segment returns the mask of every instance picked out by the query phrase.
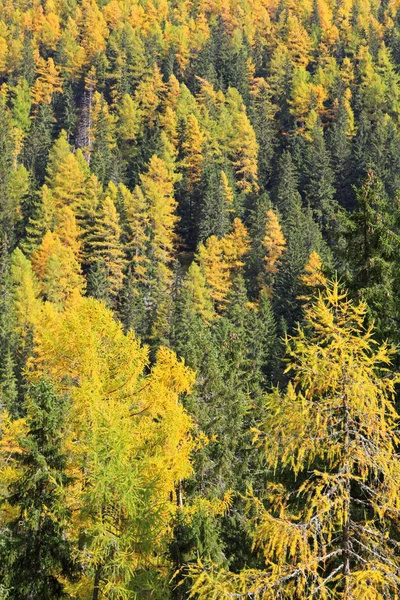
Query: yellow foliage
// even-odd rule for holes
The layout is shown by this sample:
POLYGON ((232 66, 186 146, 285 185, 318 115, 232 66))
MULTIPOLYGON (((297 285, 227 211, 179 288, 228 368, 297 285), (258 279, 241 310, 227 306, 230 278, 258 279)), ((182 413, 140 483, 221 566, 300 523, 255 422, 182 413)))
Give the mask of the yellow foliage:
POLYGON ((200 561, 190 569, 193 585, 190 597, 206 600, 237 597, 254 597, 267 600, 299 598, 375 600, 398 597, 400 560, 397 551, 400 472, 400 461, 396 449, 398 445, 398 417, 393 401, 400 376, 387 376, 393 352, 386 344, 379 345, 374 342, 371 329, 365 329, 366 304, 354 305, 335 283, 328 283, 313 304, 306 309, 305 329, 300 328, 295 336, 287 340, 287 371, 293 375, 286 392, 275 391, 267 397, 266 416, 262 429, 256 432, 256 438, 265 448, 265 458, 270 469, 279 475, 289 468, 298 477, 289 491, 279 482, 269 484, 261 501, 249 496, 255 518, 254 546, 264 553, 265 571, 247 569, 235 574, 200 561))
POLYGON ((190 267, 183 287, 185 291, 189 293, 192 303, 192 310, 196 313, 201 315, 205 322, 210 322, 215 316, 212 302, 211 291, 207 284, 205 276, 199 265, 197 263, 193 262, 190 267))
POLYGON ((152 230, 152 241, 153 253, 156 258, 165 264, 169 263, 172 257, 175 239, 175 233, 174 229, 178 219, 176 212, 177 203, 174 197, 174 185, 177 179, 176 175, 171 170, 166 161, 154 155, 150 161, 147 173, 142 174, 140 178, 143 192, 149 207, 149 217, 152 230))
POLYGON ((127 249, 131 252, 134 266, 135 277, 140 280, 145 281, 147 276, 147 272, 149 261, 147 254, 147 245, 150 239, 148 234, 149 218, 147 210, 148 206, 144 195, 141 188, 138 185, 132 193, 121 183, 119 189, 121 194, 126 221, 128 227, 127 234, 127 249))
MULTIPOLYGON (((23 438, 26 428, 26 424, 24 419, 13 419, 2 406, 0 412, 0 494, 3 499, 7 496, 7 491, 9 486, 18 476, 18 472, 14 457, 15 453, 22 450, 19 440, 23 438)), ((0 513, 0 527, 7 521, 7 513, 11 508, 3 503, 0 513)))
POLYGON ((13 314, 15 321, 15 332, 20 335, 23 341, 29 341, 29 337, 39 317, 41 309, 41 302, 39 299, 40 287, 32 268, 31 262, 27 259, 18 247, 12 255, 11 273, 13 285, 13 294, 14 298, 13 307, 13 314))
POLYGON ((300 281, 306 292, 306 296, 300 296, 299 299, 309 299, 316 294, 317 290, 325 288, 327 284, 327 280, 323 273, 322 265, 322 261, 317 252, 313 251, 309 256, 309 260, 305 266, 303 275, 300 276, 300 281))
POLYGON ((229 150, 232 156, 232 160, 238 182, 239 189, 245 193, 258 190, 258 167, 257 162, 258 150, 258 146, 254 130, 246 113, 246 110, 243 104, 239 107, 235 106, 237 100, 233 94, 233 90, 230 90, 231 94, 231 98, 229 98, 229 90, 227 96, 229 105, 233 108, 231 136, 229 142, 229 150))
POLYGON ((243 258, 250 248, 250 244, 246 228, 240 220, 237 218, 233 221, 232 232, 219 239, 215 236, 210 236, 205 243, 200 245, 198 255, 199 262, 204 272, 207 282, 211 289, 211 296, 217 307, 221 310, 226 302, 228 293, 232 284, 232 276, 238 272, 244 265, 243 258))
POLYGON ((48 58, 47 61, 38 54, 36 56, 36 69, 39 77, 36 80, 31 92, 34 103, 37 104, 43 103, 50 104, 54 93, 58 92, 62 92, 62 80, 60 76, 60 68, 55 65, 52 58, 48 58))
POLYGON ((198 253, 199 262, 204 272, 207 282, 211 289, 212 297, 217 306, 221 306, 225 303, 228 292, 231 286, 229 265, 225 260, 223 252, 223 246, 220 240, 215 236, 210 236, 205 243, 200 245, 198 253))
POLYGON ((75 481, 68 491, 68 503, 73 510, 68 535, 76 541, 84 534, 86 542, 84 547, 77 545, 77 557, 85 568, 75 590, 90 589, 90 580, 98 564, 102 564, 102 589, 106 595, 119 595, 137 571, 145 566, 163 569, 163 553, 171 533, 171 518, 176 509, 175 483, 191 474, 190 456, 193 444, 190 435, 191 421, 179 400, 179 395, 190 390, 194 382, 194 373, 167 348, 161 347, 158 351, 155 363, 147 375, 148 352, 131 333, 125 335, 121 325, 103 304, 93 299, 82 298, 57 315, 48 305, 43 312, 35 337, 36 345, 33 378, 47 372, 61 391, 70 395, 72 404, 68 437, 65 443, 68 459, 68 470, 75 481))
MULTIPOLYGON (((85 280, 82 274, 81 268, 74 250, 79 246, 76 238, 71 237, 73 230, 68 232, 68 226, 71 226, 71 220, 58 227, 62 237, 55 233, 47 231, 40 246, 32 255, 32 266, 41 284, 41 289, 42 293, 47 300, 59 306, 64 305, 67 300, 76 293, 81 294, 85 288, 85 280)), ((72 218, 72 227, 75 222, 72 218)))
POLYGON ((201 130, 197 119, 194 114, 190 114, 188 118, 187 127, 186 125, 184 140, 182 144, 182 148, 184 153, 184 158, 182 162, 183 167, 188 170, 188 175, 191 189, 200 180, 201 170, 203 159, 202 152, 205 136, 201 130))
POLYGON ((246 228, 239 218, 235 218, 232 225, 232 231, 221 239, 221 242, 225 259, 227 262, 230 270, 235 272, 244 266, 243 258, 248 252, 250 248, 250 242, 246 228))

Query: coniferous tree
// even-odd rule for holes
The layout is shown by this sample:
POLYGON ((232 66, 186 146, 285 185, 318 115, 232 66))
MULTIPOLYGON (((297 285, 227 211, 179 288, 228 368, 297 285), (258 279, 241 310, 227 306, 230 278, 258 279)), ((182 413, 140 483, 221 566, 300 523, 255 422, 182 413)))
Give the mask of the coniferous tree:
POLYGON ((8 591, 8 597, 18 600, 33 597, 48 599, 65 598, 64 581, 73 574, 72 548, 65 534, 66 525, 70 517, 68 508, 65 504, 66 490, 71 481, 66 469, 67 461, 63 447, 63 437, 67 423, 68 409, 68 399, 58 396, 51 382, 43 378, 30 386, 24 405, 26 416, 26 433, 19 441, 20 449, 12 455, 17 475, 9 488, 7 497, 3 498, 18 514, 7 523, 5 544, 1 571, 2 583, 8 591))
POLYGON ((125 258, 121 242, 121 230, 118 213, 111 198, 108 195, 103 201, 100 213, 96 217, 93 229, 87 239, 87 249, 89 263, 91 266, 91 289, 93 289, 95 276, 98 283, 102 278, 101 271, 105 275, 108 281, 108 292, 110 296, 111 302, 115 302, 116 296, 122 287, 124 274, 125 258))
POLYGON ((375 321, 378 335, 382 338, 390 337, 396 339, 398 307, 398 296, 399 274, 396 266, 400 247, 398 206, 390 205, 382 184, 371 169, 362 185, 356 192, 358 206, 352 216, 349 233, 349 251, 353 268, 352 285, 356 293, 368 302, 368 312, 371 319, 375 321))
POLYGON ((398 498, 397 489, 400 472, 400 463, 395 449, 396 439, 395 429, 398 417, 393 404, 396 377, 384 376, 393 353, 385 344, 376 347, 363 323, 366 311, 366 304, 353 305, 334 283, 328 285, 324 292, 306 312, 305 328, 288 341, 289 368, 294 378, 283 395, 277 391, 269 396, 269 410, 258 436, 265 449, 267 463, 278 475, 267 488, 266 506, 255 498, 254 540, 262 548, 266 566, 265 570, 245 570, 237 574, 213 568, 206 570, 200 562, 192 571, 194 580, 192 591, 198 598, 227 597, 233 594, 257 596, 266 600, 280 597, 289 599, 296 595, 318 598, 324 593, 346 598, 372 595, 383 598, 395 594, 399 586, 396 547, 398 498), (289 469, 294 477, 289 491, 279 476, 289 469))
POLYGON ((316 126, 311 133, 311 141, 308 147, 305 162, 306 173, 305 174, 305 197, 312 209, 316 220, 324 231, 334 231, 337 218, 334 183, 334 177, 330 162, 330 157, 326 147, 322 127, 316 126))
POLYGON ((228 179, 224 171, 220 169, 218 165, 214 163, 205 164, 202 175, 202 180, 200 185, 201 193, 201 205, 197 212, 198 224, 198 237, 199 241, 204 241, 213 234, 220 238, 228 232, 230 223, 230 214, 233 210, 234 202, 234 194, 228 179))

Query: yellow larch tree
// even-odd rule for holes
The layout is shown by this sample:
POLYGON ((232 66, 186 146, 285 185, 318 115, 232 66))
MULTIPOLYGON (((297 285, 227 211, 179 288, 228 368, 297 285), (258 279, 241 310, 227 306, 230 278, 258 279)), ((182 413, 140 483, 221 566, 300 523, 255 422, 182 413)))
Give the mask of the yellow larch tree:
POLYGON ((299 296, 299 299, 309 300, 316 295, 317 291, 325 288, 327 283, 327 279, 323 271, 323 264, 321 258, 317 252, 315 250, 310 254, 309 259, 304 268, 304 272, 300 277, 300 283, 304 291, 303 295, 299 296))
POLYGON ((109 32, 104 18, 100 9, 94 0, 83 0, 78 7, 76 20, 79 28, 81 43, 85 57, 85 61, 89 66, 95 57, 101 52, 105 50, 107 37, 109 32))
POLYGON ((177 151, 179 138, 178 133, 178 119, 176 111, 170 106, 167 106, 164 112, 160 117, 160 124, 168 139, 177 151))
POLYGON ((57 218, 57 224, 55 230, 55 234, 59 237, 62 244, 67 247, 70 247, 76 259, 79 260, 81 255, 82 246, 80 238, 81 236, 81 232, 74 213, 70 206, 66 206, 58 211, 57 218))
POLYGON ((139 84, 135 93, 135 101, 137 102, 142 114, 143 118, 151 128, 156 122, 158 110, 166 93, 166 86, 163 81, 162 76, 157 64, 154 64, 152 73, 147 77, 143 78, 139 84))
POLYGON ((229 212, 234 212, 233 204, 234 198, 234 193, 227 176, 225 171, 221 170, 220 183, 220 188, 226 210, 229 212))
POLYGON ((32 96, 33 100, 36 105, 43 103, 46 104, 50 104, 54 93, 58 92, 62 92, 62 80, 60 76, 60 68, 56 66, 52 58, 48 58, 47 61, 38 54, 36 56, 36 68, 38 76, 32 89, 32 96))
POLYGON ((60 19, 56 12, 56 8, 53 2, 50 10, 46 10, 40 32, 38 32, 38 36, 41 43, 47 49, 54 52, 56 49, 61 36, 61 32, 60 19))
POLYGON ((122 231, 119 216, 114 203, 108 194, 103 201, 99 211, 95 218, 93 228, 88 232, 86 242, 87 247, 86 252, 88 263, 92 265, 101 265, 109 283, 109 293, 114 300, 117 296, 123 285, 124 271, 126 260, 121 240, 122 231))
POLYGON ((63 129, 55 142, 49 154, 49 159, 46 171, 46 182, 41 191, 42 194, 50 194, 55 208, 57 210, 65 206, 70 205, 76 206, 85 194, 85 189, 86 181, 90 174, 87 167, 80 150, 76 154, 72 153, 67 138, 66 132, 63 129))
POLYGON ((171 261, 173 254, 175 238, 175 227, 178 220, 176 213, 177 203, 174 196, 174 185, 177 180, 177 176, 172 169, 170 164, 165 160, 154 154, 150 161, 147 172, 140 176, 142 190, 149 207, 149 217, 152 234, 151 235, 151 248, 152 256, 166 265, 171 261))
POLYGON ((204 146, 205 136, 201 129, 195 114, 190 114, 185 128, 184 137, 182 144, 183 158, 181 165, 186 171, 187 169, 189 184, 191 189, 199 182, 201 175, 201 169, 203 161, 202 151, 204 146))
POLYGON ((69 243, 67 238, 72 232, 67 230, 68 221, 64 221, 64 223, 60 225, 59 230, 61 237, 56 233, 48 231, 43 238, 41 245, 32 255, 32 267, 39 280, 42 294, 45 299, 60 307, 64 306, 68 299, 77 294, 82 294, 85 289, 85 280, 82 274, 81 266, 74 251, 78 242, 76 237, 74 241, 70 236, 69 243), (63 243, 62 238, 67 242, 63 243))
POLYGON ((364 327, 367 308, 365 303, 353 304, 335 282, 328 284, 306 311, 304 327, 293 337, 287 340, 287 371, 292 376, 286 392, 276 391, 267 397, 268 412, 262 428, 254 432, 257 439, 265 448, 265 459, 277 479, 265 489, 265 503, 255 499, 254 545, 265 555, 266 571, 248 570, 235 574, 198 564, 193 570, 194 584, 190 597, 203 600, 253 597, 266 600, 293 600, 297 598, 350 600, 398 598, 400 563, 398 552, 398 530, 400 463, 397 451, 399 418, 394 405, 395 389, 400 377, 389 373, 393 350, 385 344, 378 345, 373 338, 373 331, 364 327), (294 489, 286 489, 284 482, 289 470, 294 477, 294 489))
POLYGON ((218 237, 213 235, 208 238, 205 244, 201 244, 198 251, 198 259, 201 267, 204 272, 207 282, 211 289, 211 296, 217 308, 222 308, 226 301, 229 290, 231 286, 229 265, 225 259, 224 254, 223 245, 218 237))
POLYGON ((128 94, 124 94, 118 106, 117 134, 121 141, 125 143, 133 143, 135 140, 139 132, 141 124, 141 115, 137 104, 133 98, 128 94))
POLYGON ((265 255, 264 259, 265 263, 265 270, 268 293, 271 294, 271 290, 274 280, 274 278, 279 269, 281 259, 286 247, 286 240, 282 231, 277 213, 273 210, 269 209, 266 216, 265 235, 262 243, 265 250, 265 255))
POLYGON ((133 263, 134 279, 143 282, 147 279, 148 273, 149 262, 148 251, 148 243, 150 239, 148 207, 146 199, 140 186, 136 186, 133 192, 130 192, 123 184, 119 184, 119 191, 121 195, 126 226, 125 232, 126 240, 126 247, 133 263))
POLYGON ((19 335, 22 341, 22 346, 29 344, 33 329, 39 318, 42 304, 40 297, 40 285, 33 271, 32 266, 30 261, 18 247, 13 253, 11 265, 11 277, 13 288, 13 315, 15 332, 19 335))
POLYGON ((310 60, 310 56, 312 45, 310 38, 306 30, 300 22, 294 11, 288 11, 286 15, 286 21, 284 26, 285 32, 285 44, 291 61, 294 67, 306 68, 310 60))
MULTIPOLYGON (((149 225, 148 230, 149 239, 148 246, 148 263, 151 270, 151 275, 148 279, 147 284, 150 293, 152 309, 154 313, 152 336, 162 341, 167 338, 172 307, 171 303, 172 263, 174 257, 176 238, 175 228, 179 219, 176 214, 177 202, 174 195, 174 185, 181 177, 175 172, 175 150, 163 131, 160 140, 160 155, 153 155, 149 163, 147 171, 140 176, 142 194, 147 206, 148 221, 149 225)), ((141 199, 140 193, 137 198, 141 199)))
POLYGON ((227 300, 228 293, 232 285, 232 279, 234 275, 238 274, 244 265, 243 259, 249 250, 250 244, 247 231, 240 219, 236 218, 232 225, 232 231, 224 236, 220 239, 216 236, 210 236, 205 243, 200 245, 198 253, 198 260, 206 278, 207 283, 211 290, 211 296, 216 306, 219 310, 223 310, 227 300))
POLYGON ((191 474, 190 454, 193 446, 190 435, 191 421, 179 400, 180 394, 188 392, 194 382, 194 373, 167 348, 161 347, 150 371, 148 352, 130 332, 124 335, 122 326, 102 303, 93 299, 83 298, 60 314, 46 305, 37 331, 33 379, 43 374, 50 376, 63 394, 68 393, 71 399, 70 425, 65 445, 68 462, 67 469, 73 481, 67 491, 67 501, 73 516, 69 524, 68 536, 75 544, 77 562, 81 565, 79 580, 67 590, 83 600, 101 596, 123 598, 127 589, 153 589, 156 574, 169 568, 165 550, 172 534, 172 517, 177 508, 175 489, 177 482, 191 474))
POLYGON ((210 323, 216 316, 213 305, 211 291, 201 267, 194 261, 189 268, 183 286, 183 293, 189 298, 190 308, 195 314, 199 314, 206 323, 210 323))
POLYGON ((235 218, 232 224, 231 232, 225 235, 221 240, 224 255, 231 272, 236 272, 244 266, 243 258, 248 252, 250 248, 250 242, 247 230, 245 226, 239 218, 235 218))
POLYGON ((242 192, 247 193, 258 189, 258 167, 257 163, 258 153, 258 146, 254 130, 246 113, 245 107, 238 92, 233 89, 229 89, 227 93, 227 103, 232 114, 232 119, 228 142, 228 150, 231 156, 238 187, 242 192))

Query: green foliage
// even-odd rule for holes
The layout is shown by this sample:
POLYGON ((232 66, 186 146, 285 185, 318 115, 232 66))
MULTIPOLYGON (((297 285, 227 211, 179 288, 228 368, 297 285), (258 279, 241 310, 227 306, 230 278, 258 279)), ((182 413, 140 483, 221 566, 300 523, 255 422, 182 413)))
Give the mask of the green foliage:
MULTIPOLYGON (((204 582, 218 599, 235 593, 237 581, 247 591, 246 568, 259 572, 264 558, 251 550, 251 515, 247 511, 247 487, 262 504, 273 474, 262 449, 252 447, 250 429, 268 418, 263 397, 277 382, 285 391, 289 376, 282 360, 285 335, 293 335, 308 313, 311 298, 334 273, 348 286, 352 298, 367 301, 366 317, 380 341, 399 342, 400 302, 399 209, 400 187, 400 5, 398 0, 139 0, 35 0, 12 3, 0 0, 0 455, 0 490, 7 489, 24 471, 6 456, 17 456, 26 433, 23 421, 27 388, 51 370, 60 399, 68 388, 73 407, 78 396, 82 412, 73 413, 61 444, 77 486, 67 492, 71 517, 62 539, 70 544, 77 567, 77 581, 66 581, 55 566, 54 575, 69 596, 82 600, 166 598, 188 598, 191 592, 182 572, 198 557, 215 563, 204 582), (157 436, 157 425, 166 424, 164 440, 185 421, 169 412, 171 423, 152 413, 153 433, 141 447, 135 445, 144 421, 135 429, 130 411, 146 386, 105 394, 100 369, 109 373, 109 389, 132 366, 129 352, 120 354, 134 335, 150 345, 140 380, 145 386, 153 365, 167 365, 152 399, 154 406, 174 389, 175 362, 158 360, 161 345, 175 350, 196 372, 196 383, 184 403, 192 419, 192 430, 180 429, 182 446, 194 452, 181 461, 157 436), (169 511, 153 512, 158 479, 170 482, 162 501, 169 511), (148 461, 155 448, 165 453, 165 470, 153 471, 148 461), (97 407, 90 416, 79 392, 84 381, 87 402, 97 407), (236 573, 230 584, 218 564, 236 573), (176 479, 168 478, 178 464, 186 466, 176 479), (93 440, 88 429, 79 438, 85 420, 92 425, 93 440), (170 577, 176 569, 181 585, 175 588, 170 577), (90 456, 74 452, 87 442, 90 456), (100 348, 109 357, 106 365, 99 360, 100 348)), ((281 476, 289 494, 299 488, 289 469, 281 476)), ((364 586, 362 600, 379 600, 373 584, 364 586)), ((8 593, 0 581, 0 596, 8 593)))
POLYGON ((62 445, 68 418, 69 404, 67 399, 57 395, 53 384, 47 379, 43 378, 30 386, 24 404, 24 411, 26 415, 26 432, 23 438, 19 440, 19 448, 11 457, 17 474, 9 487, 6 496, 2 498, 2 504, 8 506, 9 517, 6 521, 4 546, 1 551, 3 556, 1 571, 2 584, 8 591, 8 598, 17 600, 29 597, 39 597, 47 600, 66 597, 64 589, 64 579, 72 576, 73 571, 72 548, 65 535, 66 526, 71 516, 66 504, 66 490, 71 481, 66 471, 66 458, 62 445))
POLYGON ((328 285, 307 311, 303 329, 287 341, 288 370, 293 376, 285 394, 276 391, 267 397, 268 413, 261 428, 255 430, 256 439, 263 445, 267 463, 276 475, 265 490, 265 504, 250 496, 256 511, 254 522, 254 545, 264 556, 265 570, 244 570, 237 575, 199 562, 192 569, 193 586, 190 597, 207 598, 251 597, 262 598, 352 598, 396 596, 398 588, 397 521, 400 463, 396 452, 398 418, 393 402, 397 379, 387 375, 393 351, 385 344, 378 346, 372 337, 372 331, 363 326, 366 304, 353 305, 339 290, 336 282, 328 285), (295 478, 288 489, 281 479, 286 470, 290 470, 295 478))

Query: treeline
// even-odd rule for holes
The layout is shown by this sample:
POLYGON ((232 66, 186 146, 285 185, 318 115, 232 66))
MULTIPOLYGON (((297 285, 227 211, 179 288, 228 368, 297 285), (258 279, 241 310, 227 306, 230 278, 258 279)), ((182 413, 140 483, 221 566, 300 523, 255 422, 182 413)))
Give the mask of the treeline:
POLYGON ((2 2, 0 6, 0 595, 3 599, 108 598, 288 598, 394 599, 398 589, 397 504, 396 417, 392 407, 397 376, 385 372, 392 360, 394 374, 400 361, 383 342, 399 343, 400 295, 400 3, 396 0, 268 0, 232 1, 62 0, 2 2), (354 303, 339 292, 337 278, 354 303), (367 331, 374 322, 374 343, 367 331))

